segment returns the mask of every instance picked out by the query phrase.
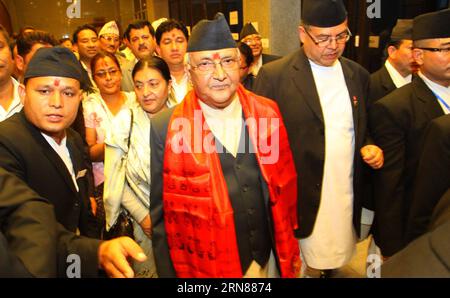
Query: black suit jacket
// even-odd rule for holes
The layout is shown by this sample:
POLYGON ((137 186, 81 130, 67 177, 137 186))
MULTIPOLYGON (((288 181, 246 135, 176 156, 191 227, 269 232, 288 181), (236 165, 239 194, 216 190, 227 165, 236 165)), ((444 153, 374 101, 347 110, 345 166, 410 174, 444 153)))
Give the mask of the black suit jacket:
POLYGON ((25 183, 0 167, 0 277, 66 277, 66 267, 71 264, 67 262, 67 255, 76 254, 81 258, 81 271, 82 277, 95 277, 98 272, 98 264, 97 253, 100 241, 98 240, 76 237, 74 233, 69 232, 56 222, 53 208, 49 203, 27 187, 25 183))
POLYGON ((392 255, 403 247, 405 227, 410 203, 410 195, 413 185, 413 181, 416 171, 420 154, 422 138, 426 127, 432 119, 443 115, 443 111, 432 92, 420 77, 416 76, 411 83, 394 91, 374 104, 369 111, 371 132, 375 142, 384 151, 384 166, 374 173, 374 183, 375 219, 372 227, 376 243, 381 248, 383 255, 388 256, 392 255))
POLYGON ((54 207, 57 221, 70 231, 75 232, 78 227, 82 235, 98 238, 99 234, 95 218, 91 210, 88 192, 88 167, 86 163, 85 149, 79 135, 71 129, 67 129, 67 145, 71 158, 76 176, 84 172, 84 176, 77 178, 79 193, 75 187, 72 178, 63 161, 48 143, 37 128, 28 121, 23 111, 14 115, 0 124, 0 166, 14 174, 21 179, 40 196, 50 201, 54 207))
POLYGON ((427 233, 416 239, 405 248, 390 258, 381 268, 381 273, 382 277, 409 277, 414 278, 421 277, 446 278, 450 277, 450 188, 442 197, 434 210, 430 225, 427 233))
MULTIPOLYGON (((300 238, 308 237, 312 232, 320 204, 324 165, 325 155, 325 126, 320 102, 309 61, 302 48, 300 50, 278 60, 263 66, 258 74, 254 86, 255 93, 275 100, 278 104, 285 123, 298 175, 298 221, 299 229, 295 235, 300 238)), ((363 163, 360 153, 360 149, 366 142, 366 108, 365 101, 367 100, 369 84, 369 73, 358 64, 345 58, 340 58, 347 86, 352 103, 355 134, 354 176, 354 200, 353 221, 355 229, 359 235, 363 192, 363 163)))
POLYGON ((382 68, 370 75, 370 87, 368 107, 369 107, 376 101, 387 95, 396 89, 397 89, 390 75, 387 70, 386 66, 383 66, 382 68))
POLYGON ((414 183, 411 206, 406 229, 406 243, 410 242, 427 231, 433 210, 446 190, 450 188, 450 115, 445 115, 431 121, 424 138, 423 143, 423 147, 414 183))
POLYGON ((150 212, 152 224, 152 243, 157 271, 159 277, 177 277, 171 260, 168 246, 165 229, 163 205, 162 195, 163 189, 163 166, 165 142, 167 134, 169 120, 173 112, 174 108, 162 111, 155 117, 151 119, 151 132, 150 136, 151 154, 151 175, 150 212))
POLYGON ((262 63, 263 65, 276 60, 280 59, 281 57, 279 56, 267 54, 262 54, 262 63))

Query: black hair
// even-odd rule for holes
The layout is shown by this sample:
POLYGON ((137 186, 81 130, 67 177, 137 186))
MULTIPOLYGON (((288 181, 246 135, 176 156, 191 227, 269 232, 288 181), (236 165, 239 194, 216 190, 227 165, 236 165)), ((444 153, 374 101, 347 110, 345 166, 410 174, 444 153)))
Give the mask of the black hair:
POLYGON ((8 44, 10 43, 10 38, 9 34, 5 28, 4 29, 3 25, 0 24, 0 34, 2 34, 8 44))
POLYGON ((241 52, 241 56, 243 56, 245 57, 246 65, 249 66, 254 62, 254 57, 251 49, 246 43, 242 42, 238 42, 237 46, 238 46, 239 51, 241 52))
POLYGON ((58 43, 54 36, 47 32, 39 30, 34 31, 25 33, 19 35, 16 42, 18 55, 25 57, 31 50, 34 45, 39 43, 42 44, 48 44, 52 46, 58 45, 58 43))
POLYGON ((85 30, 89 30, 93 31, 96 35, 97 36, 98 36, 97 32, 94 26, 93 26, 89 24, 84 24, 84 25, 77 27, 78 28, 74 31, 72 39, 73 43, 76 44, 78 43, 78 35, 81 31, 85 30))
POLYGON ((168 82, 171 80, 171 77, 169 68, 167 64, 162 58, 155 56, 150 56, 150 57, 143 59, 139 60, 134 67, 132 71, 132 75, 133 81, 137 72, 146 68, 152 68, 158 70, 161 74, 164 79, 168 82))
POLYGON ((159 25, 157 29, 156 28, 155 38, 158 45, 160 44, 163 33, 172 31, 173 29, 177 29, 181 31, 184 35, 187 41, 189 38, 189 34, 186 26, 180 21, 174 19, 170 19, 166 21, 165 21, 159 25))
POLYGON ((383 62, 386 61, 389 56, 388 50, 390 46, 394 46, 397 49, 399 49, 402 44, 404 40, 403 39, 399 40, 394 40, 390 39, 386 44, 386 45, 382 53, 382 60, 383 62))
POLYGON ((65 42, 66 41, 71 41, 72 43, 72 41, 69 37, 66 37, 59 39, 59 44, 61 44, 65 42))
POLYGON ((155 32, 149 21, 141 20, 137 21, 136 21, 128 25, 128 26, 124 33, 124 36, 129 42, 130 38, 130 34, 131 30, 135 30, 142 29, 146 27, 150 28, 149 29, 149 31, 153 38, 155 36, 155 32))
POLYGON ((4 39, 5 39, 6 43, 9 47, 10 48, 11 56, 12 57, 14 58, 13 50, 15 45, 15 40, 11 39, 8 32, 7 31, 0 23, 0 35, 3 35, 4 39))
POLYGON ((27 32, 25 31, 35 31, 36 29, 34 27, 30 26, 25 26, 21 28, 20 29, 19 34, 17 35, 21 35, 25 33, 27 32))
POLYGON ((102 51, 99 52, 92 58, 90 67, 91 65, 92 74, 94 74, 95 70, 95 66, 98 60, 103 59, 107 57, 111 58, 117 66, 120 72, 121 70, 120 63, 115 55, 108 52, 102 51))

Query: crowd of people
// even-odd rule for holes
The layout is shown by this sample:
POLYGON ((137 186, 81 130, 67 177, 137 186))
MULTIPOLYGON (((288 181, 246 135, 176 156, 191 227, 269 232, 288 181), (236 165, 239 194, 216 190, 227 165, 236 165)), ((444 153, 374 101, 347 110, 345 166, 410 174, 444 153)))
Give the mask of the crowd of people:
POLYGON ((380 70, 371 74, 357 63, 341 56, 351 36, 344 1, 304 0, 298 32, 301 48, 283 57, 263 53, 261 35, 250 22, 244 25, 236 43, 224 16, 219 12, 213 20, 202 20, 193 27, 190 36, 186 26, 178 20, 166 19, 157 22, 137 21, 128 25, 122 35, 116 21, 107 22, 99 31, 88 23, 76 29, 71 39, 56 40, 51 33, 27 26, 13 40, 1 25, 0 29, 0 277, 67 277, 70 255, 80 256, 80 277, 281 277, 331 277, 354 257, 357 243, 373 234, 370 250, 384 261, 381 276, 449 276, 450 158, 450 8, 421 15, 411 20, 398 20, 386 48, 386 62, 380 70))

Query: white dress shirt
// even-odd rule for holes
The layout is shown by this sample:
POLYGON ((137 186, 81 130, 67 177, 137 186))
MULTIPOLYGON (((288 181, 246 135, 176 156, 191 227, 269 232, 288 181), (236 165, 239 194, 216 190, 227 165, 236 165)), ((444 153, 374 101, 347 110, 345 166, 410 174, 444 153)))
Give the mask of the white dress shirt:
POLYGON ((237 93, 235 97, 229 105, 223 109, 216 109, 211 107, 199 100, 200 105, 207 123, 211 131, 224 147, 235 157, 237 156, 243 120, 242 117, 242 108, 237 93))
POLYGON ((172 98, 176 100, 176 102, 173 102, 169 100, 167 101, 167 105, 169 108, 177 104, 181 103, 187 93, 189 89, 189 78, 187 73, 185 73, 181 81, 179 82, 178 83, 175 77, 171 75, 171 88, 170 92, 174 93, 172 98))
POLYGON ((255 77, 256 77, 259 71, 263 64, 262 57, 262 53, 257 61, 256 60, 252 67, 251 72, 255 77))
MULTIPOLYGON (((432 81, 425 76, 424 74, 419 71, 418 75, 420 76, 425 83, 432 91, 435 95, 438 95, 450 108, 450 85, 449 87, 445 87, 432 81)), ((450 110, 445 106, 446 105, 436 98, 436 99, 439 103, 444 113, 445 114, 449 114, 450 110)))
POLYGON ((13 78, 11 76, 11 81, 12 79, 14 93, 13 94, 13 99, 9 106, 7 110, 5 110, 0 104, 0 122, 3 121, 11 116, 16 113, 21 111, 23 106, 22 106, 18 92, 19 83, 13 78))
POLYGON ((355 250, 356 238, 353 226, 353 165, 355 145, 355 138, 352 109, 352 105, 340 62, 338 61, 331 67, 320 66, 310 61, 311 67, 322 109, 325 127, 325 158, 320 206, 312 233, 309 237, 300 240, 302 254, 308 266, 318 269, 334 269, 345 265, 351 258, 355 250))
POLYGON ((397 88, 399 88, 411 82, 412 80, 412 74, 408 75, 409 76, 404 77, 396 70, 388 60, 387 59, 385 65, 388 72, 396 87, 397 88))
POLYGON ((64 137, 61 142, 61 144, 59 144, 51 137, 43 133, 41 133, 42 135, 49 144, 63 161, 66 166, 67 169, 71 175, 74 185, 77 191, 79 191, 79 188, 77 183, 74 169, 69 150, 68 149, 66 145, 67 137, 64 137))

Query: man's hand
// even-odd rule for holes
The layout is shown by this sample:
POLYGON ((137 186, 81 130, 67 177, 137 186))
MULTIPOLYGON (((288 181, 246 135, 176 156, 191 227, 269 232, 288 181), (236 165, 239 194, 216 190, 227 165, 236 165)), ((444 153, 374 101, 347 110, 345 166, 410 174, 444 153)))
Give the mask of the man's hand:
POLYGON ((121 237, 101 243, 98 252, 99 264, 101 268, 103 268, 110 277, 119 278, 134 278, 134 273, 127 259, 130 258, 142 262, 146 260, 147 258, 138 244, 128 237, 121 237))
POLYGON ((379 169, 383 166, 384 162, 384 157, 383 152, 378 146, 374 145, 366 145, 360 150, 363 159, 368 165, 374 169, 379 169))
POLYGON ((152 225, 150 215, 148 214, 140 223, 140 225, 144 232, 147 236, 147 237, 151 239, 152 235, 152 225))

